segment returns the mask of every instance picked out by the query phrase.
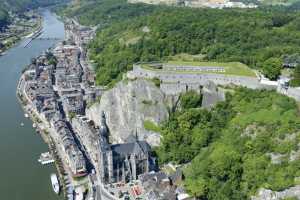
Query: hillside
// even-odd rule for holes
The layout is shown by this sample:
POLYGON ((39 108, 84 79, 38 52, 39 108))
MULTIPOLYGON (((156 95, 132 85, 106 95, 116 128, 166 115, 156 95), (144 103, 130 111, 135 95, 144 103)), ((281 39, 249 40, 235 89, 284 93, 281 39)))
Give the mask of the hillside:
POLYGON ((8 11, 18 12, 22 12, 29 9, 33 9, 42 6, 46 6, 54 4, 63 2, 64 1, 56 0, 0 0, 0 7, 5 10, 8 11))
MULTIPOLYGON (((201 107, 201 102, 204 98, 196 92, 190 91, 180 96, 180 102, 170 109, 168 114, 169 118, 158 126, 158 110, 147 120, 144 108, 150 108, 155 100, 142 98, 152 96, 144 91, 137 95, 132 91, 140 91, 130 82, 125 87, 119 85, 130 81, 126 79, 119 83, 125 73, 132 68, 132 64, 141 61, 160 61, 166 63, 195 63, 207 66, 222 66, 234 74, 253 76, 253 72, 248 67, 259 71, 275 81, 281 73, 283 60, 286 55, 300 54, 300 13, 296 11, 296 7, 263 7, 256 9, 213 9, 159 6, 143 4, 129 4, 122 0, 104 0, 88 1, 80 0, 67 10, 66 16, 74 17, 84 24, 99 27, 96 37, 89 45, 89 56, 97 72, 97 84, 111 86, 99 103, 90 108, 90 116, 97 119, 99 110, 104 110, 117 122, 114 131, 125 127, 127 137, 136 128, 140 129, 143 121, 144 128, 161 134, 160 146, 155 151, 161 167, 170 162, 179 165, 183 171, 185 179, 182 183, 190 194, 202 200, 238 200, 251 199, 262 188, 274 191, 281 191, 299 184, 300 150, 299 152, 300 130, 299 105, 292 99, 272 91, 241 88, 221 88, 227 92, 226 100, 207 110, 201 107), (139 110, 139 105, 144 109, 139 110)), ((294 198, 290 194, 283 197, 294 198)), ((114 122, 108 121, 112 127, 114 122)), ((163 102, 161 97, 158 102, 163 102)), ((119 134, 117 139, 122 139, 119 134)))
POLYGON ((161 163, 172 162, 182 164, 192 161, 184 171, 186 179, 184 183, 188 191, 201 199, 218 200, 235 200, 248 199, 255 194, 259 188, 264 188, 279 191, 299 183, 296 178, 300 175, 298 170, 300 154, 298 146, 300 135, 300 124, 299 111, 293 99, 277 94, 273 91, 255 90, 240 88, 227 94, 226 101, 219 104, 210 111, 199 109, 199 105, 192 102, 196 94, 188 94, 188 98, 182 97, 183 105, 187 105, 171 114, 169 121, 162 126, 162 132, 163 138, 161 147, 157 150, 161 163))
POLYGON ((61 9, 60 14, 69 17, 74 17, 78 19, 81 24, 88 25, 97 25, 102 28, 112 24, 113 23, 122 21, 134 18, 141 16, 147 15, 155 10, 159 9, 158 7, 144 4, 130 4, 126 3, 126 0, 82 0, 80 1, 76 1, 67 7, 61 9))
MULTIPOLYGON (((296 12, 288 12, 283 8, 270 8, 249 10, 237 9, 225 9, 223 10, 211 9, 172 8, 159 6, 153 10, 152 6, 145 14, 122 17, 122 13, 118 13, 118 8, 108 10, 117 16, 114 20, 105 21, 106 25, 106 28, 100 30, 90 46, 90 58, 95 62, 97 71, 97 82, 101 85, 106 85, 118 80, 121 78, 121 74, 131 69, 133 63, 140 61, 153 61, 166 60, 170 56, 185 53, 192 55, 200 55, 200 61, 235 62, 240 62, 245 64, 252 68, 257 69, 264 73, 267 77, 274 80, 280 75, 282 59, 284 55, 298 53, 300 52, 299 44, 300 38, 299 28, 300 14, 296 12)), ((84 13, 76 15, 87 22, 89 18, 94 19, 106 12, 105 10, 102 12, 95 12, 91 15, 84 13)), ((140 12, 132 5, 128 5, 127 13, 132 9, 136 13, 140 12)), ((99 24, 104 21, 99 19, 99 24)))

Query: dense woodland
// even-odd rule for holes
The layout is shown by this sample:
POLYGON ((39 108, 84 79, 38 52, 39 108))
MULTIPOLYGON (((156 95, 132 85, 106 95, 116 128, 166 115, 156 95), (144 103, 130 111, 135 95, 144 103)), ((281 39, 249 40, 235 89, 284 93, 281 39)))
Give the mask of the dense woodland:
POLYGON ((101 85, 106 85, 118 80, 123 73, 131 69, 132 63, 140 61, 156 61, 166 59, 170 56, 182 53, 201 55, 205 61, 239 61, 261 71, 269 78, 273 80, 277 79, 282 69, 282 60, 283 56, 300 52, 300 14, 291 8, 277 7, 271 8, 265 7, 258 9, 200 9, 153 6, 138 4, 129 4, 121 0, 104 0, 86 3, 78 9, 68 9, 68 16, 75 16, 84 24, 100 25, 99 32, 90 47, 92 60, 96 61, 97 71, 97 82, 101 85))
POLYGON ((189 192, 202 199, 217 200, 235 200, 247 199, 256 192, 258 188, 263 187, 278 191, 294 185, 294 180, 299 174, 300 160, 290 161, 290 152, 298 150, 298 145, 300 138, 300 124, 299 111, 294 100, 278 94, 274 91, 254 90, 239 88, 233 92, 227 94, 226 101, 220 103, 210 111, 200 108, 198 101, 201 97, 197 93, 189 92, 181 97, 181 108, 172 113, 170 120, 162 126, 162 132, 163 138, 161 147, 157 151, 161 163, 172 162, 183 164, 191 162, 185 170, 185 185, 189 192), (280 163, 272 164, 269 153, 284 155, 280 163))

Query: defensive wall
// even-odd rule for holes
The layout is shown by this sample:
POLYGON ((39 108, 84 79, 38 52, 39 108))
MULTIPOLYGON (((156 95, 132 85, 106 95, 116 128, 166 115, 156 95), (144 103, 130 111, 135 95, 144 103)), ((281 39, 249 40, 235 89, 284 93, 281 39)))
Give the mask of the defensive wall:
POLYGON ((199 90, 201 86, 206 85, 211 81, 218 85, 235 85, 242 86, 254 89, 262 88, 271 89, 276 89, 276 87, 268 85, 261 84, 258 77, 229 75, 213 73, 200 73, 180 72, 155 69, 150 69, 144 68, 139 64, 133 64, 133 70, 127 73, 128 78, 143 78, 150 79, 157 78, 161 80, 161 84, 160 87, 163 92, 167 94, 177 94, 185 91, 190 89, 199 90))

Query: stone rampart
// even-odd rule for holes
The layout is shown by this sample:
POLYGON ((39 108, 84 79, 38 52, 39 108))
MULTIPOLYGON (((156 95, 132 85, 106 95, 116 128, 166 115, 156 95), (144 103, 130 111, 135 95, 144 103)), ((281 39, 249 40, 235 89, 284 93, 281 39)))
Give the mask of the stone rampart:
POLYGON ((130 78, 148 78, 146 79, 159 78, 161 81, 161 89, 164 93, 169 94, 177 94, 183 92, 187 90, 192 89, 196 90, 200 88, 200 86, 207 85, 211 81, 218 85, 235 85, 242 86, 254 89, 258 89, 262 88, 269 89, 276 89, 276 86, 273 86, 262 84, 257 77, 238 76, 232 75, 219 74, 207 73, 187 73, 172 71, 165 71, 157 69, 149 70, 151 69, 142 68, 140 64, 135 64, 132 71, 128 72, 127 76, 130 78))

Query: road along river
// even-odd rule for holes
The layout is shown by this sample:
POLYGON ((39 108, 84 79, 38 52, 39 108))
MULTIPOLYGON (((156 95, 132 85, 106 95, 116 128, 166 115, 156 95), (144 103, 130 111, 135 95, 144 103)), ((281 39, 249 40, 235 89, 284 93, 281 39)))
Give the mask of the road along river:
MULTIPOLYGON (((23 47, 28 41, 24 40, 6 52, 6 55, 0 57, 0 154, 0 200, 58 200, 63 198, 58 196, 52 191, 50 179, 50 174, 56 171, 53 165, 45 166, 40 165, 37 161, 39 157, 40 153, 47 151, 47 146, 42 140, 32 127, 32 122, 24 117, 24 113, 16 97, 16 87, 23 68, 30 63, 31 58, 36 57, 44 51, 58 42, 54 40, 35 40, 26 48, 23 47), (20 126, 23 122, 24 126, 20 126)), ((39 37, 46 38, 64 38, 64 26, 62 22, 58 20, 57 16, 48 10, 41 11, 43 18, 43 34, 39 37)))

